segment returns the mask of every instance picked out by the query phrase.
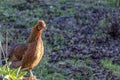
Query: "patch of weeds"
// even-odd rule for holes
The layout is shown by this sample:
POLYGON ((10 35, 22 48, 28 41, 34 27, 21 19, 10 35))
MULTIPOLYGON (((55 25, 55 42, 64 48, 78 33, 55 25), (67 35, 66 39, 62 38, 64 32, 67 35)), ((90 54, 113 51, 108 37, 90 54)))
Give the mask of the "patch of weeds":
POLYGON ((50 54, 51 53, 53 49, 51 43, 50 45, 49 41, 47 41, 45 37, 45 33, 43 33, 43 37, 45 50, 45 54, 47 51, 47 54, 50 54))
POLYGON ((2 10, 1 8, 0 12, 2 16, 1 17, 2 19, 7 20, 12 21, 16 20, 14 17, 16 15, 16 11, 18 10, 12 9, 3 10, 5 9, 2 10), (13 17, 12 18, 11 17, 12 15, 13 17), (7 18, 10 18, 10 20, 7 18))
POLYGON ((110 35, 108 33, 111 27, 110 28, 111 25, 107 19, 108 18, 104 18, 104 19, 98 22, 99 27, 98 28, 94 33, 92 36, 95 40, 96 39, 97 42, 105 42, 108 37, 109 39, 110 35))
POLYGON ((65 80, 63 75, 62 74, 55 71, 53 72, 49 72, 48 67, 50 64, 48 63, 49 59, 49 58, 46 54, 42 59, 40 63, 37 67, 36 69, 35 67, 34 73, 37 77, 38 79, 43 80, 65 80))
POLYGON ((95 32, 94 33, 92 36, 92 37, 95 41, 95 43, 102 43, 106 42, 106 41, 108 37, 108 35, 101 30, 99 30, 95 32))
POLYGON ((11 6, 16 5, 20 5, 26 2, 25 0, 18 0, 20 1, 10 0, 11 1, 7 0, 3 0, 3 3, 6 3, 6 5, 11 6), (13 3, 14 3, 14 4, 13 5, 13 3))
POLYGON ((67 14, 68 15, 72 15, 76 12, 75 9, 70 7, 71 8, 68 7, 67 9, 65 6, 61 6, 58 4, 57 4, 53 6, 50 6, 50 9, 47 11, 50 15, 55 16, 63 16, 67 14))
POLYGON ((33 10, 33 14, 31 15, 35 14, 33 15, 38 16, 43 12, 43 9, 41 8, 35 8, 37 9, 33 10))
POLYGON ((91 68, 90 67, 83 64, 79 65, 79 67, 73 68, 73 73, 69 74, 69 77, 74 79, 77 80, 87 80, 91 78, 93 74, 93 72, 91 68))
POLYGON ((61 2, 62 4, 67 2, 67 0, 60 0, 60 4, 61 2))
POLYGON ((0 75, 2 75, 3 80, 12 80, 10 79, 15 80, 21 79, 25 74, 26 76, 26 72, 20 72, 20 68, 16 69, 10 69, 10 65, 7 61, 6 65, 0 66, 0 75))
POLYGON ((66 59, 68 60, 59 61, 56 65, 58 66, 57 69, 56 68, 53 70, 57 70, 59 73, 65 74, 64 75, 66 79, 67 80, 71 80, 69 79, 73 80, 71 79, 76 80, 87 80, 91 78, 93 74, 93 73, 92 69, 83 62, 79 60, 73 59, 66 59))
POLYGON ((94 32, 93 37, 99 39, 100 39, 104 38, 108 35, 106 34, 101 30, 94 32))
POLYGON ((67 14, 72 15, 76 13, 76 10, 72 8, 66 10, 67 14))
POLYGON ((58 16, 64 15, 63 14, 64 11, 60 9, 57 9, 56 12, 58 16))
POLYGON ((73 55, 71 57, 74 59, 78 60, 82 58, 84 56, 82 54, 78 54, 70 53, 73 55))
POLYGON ((27 24, 21 23, 19 24, 14 25, 14 28, 19 28, 17 29, 22 28, 26 28, 27 26, 27 24))
POLYGON ((40 18, 31 18, 33 17, 26 18, 29 16, 26 16, 22 17, 17 17, 20 18, 16 20, 14 26, 14 28, 18 29, 23 28, 23 29, 28 28, 30 28, 34 26, 39 19, 40 18))
POLYGON ((110 37, 114 38, 119 37, 120 33, 120 31, 119 22, 115 21, 111 21, 112 16, 111 18, 110 14, 106 14, 108 15, 102 20, 98 22, 100 23, 98 23, 100 27, 99 26, 99 30, 102 30, 104 34, 105 32, 106 36, 106 37, 110 37))
POLYGON ((53 16, 59 16, 63 15, 64 9, 63 11, 57 3, 56 5, 52 6, 50 6, 50 9, 48 11, 49 14, 53 16))
POLYGON ((114 74, 120 77, 120 65, 115 64, 114 65, 112 61, 108 59, 103 59, 105 60, 101 60, 101 65, 105 68, 112 72, 114 74))
MULTIPOLYGON (((105 5, 106 3, 107 5, 107 7, 110 8, 115 7, 119 7, 120 5, 120 1, 118 0, 99 0, 98 2, 105 5)), ((93 0, 95 1, 97 0, 93 0)), ((105 7, 105 6, 104 5, 104 7, 105 7)))
POLYGON ((17 43, 24 42, 25 40, 18 32, 18 36, 16 40, 17 43))
POLYGON ((110 3, 111 3, 112 6, 116 7, 120 6, 120 0, 106 0, 110 3))
MULTIPOLYGON (((11 1, 7 0, 3 0, 2 2, 1 0, 0 7, 0 13, 2 16, 1 15, 2 19, 7 20, 9 17, 14 16, 15 16, 18 11, 16 9, 12 8, 10 2, 11 4, 11 1)), ((15 2, 16 2, 16 1, 15 0, 15 2)), ((14 3, 12 3, 12 4, 13 4, 14 3)))
POLYGON ((92 60, 90 56, 86 56, 82 59, 85 59, 85 61, 83 61, 84 64, 88 66, 90 66, 92 62, 92 60))
MULTIPOLYGON (((8 33, 8 38, 9 42, 8 40, 9 45, 12 45, 14 43, 24 42, 26 37, 21 35, 24 35, 21 33, 22 32, 13 28, 7 29, 9 28, 4 27, 3 26, 0 30, 1 33, 4 38, 6 34, 7 31, 8 33), (14 38, 14 42, 13 40, 14 38)), ((3 38, 1 38, 3 43, 5 43, 5 39, 3 38)))
POLYGON ((59 33, 53 34, 51 38, 51 42, 46 42, 49 44, 53 47, 53 51, 58 51, 62 45, 64 44, 65 41, 64 41, 64 37, 63 34, 59 34, 59 33), (52 44, 52 45, 51 44, 52 44))
MULTIPOLYGON (((109 29, 111 25, 108 19, 109 18, 104 18, 104 19, 99 21, 98 24, 101 28, 103 30, 109 30, 109 29)), ((108 17, 110 17, 109 13, 107 16, 108 17)))
POLYGON ((58 9, 57 12, 59 16, 64 15, 68 14, 66 15, 72 15, 76 13, 76 10, 73 8, 69 8, 64 10, 58 9))
POLYGON ((64 76, 59 73, 53 73, 51 74, 50 74, 42 79, 40 80, 65 80, 64 76))
POLYGON ((9 39, 8 43, 12 42, 13 40, 13 36, 14 38, 15 33, 13 33, 13 29, 12 28, 8 29, 4 26, 2 27, 0 27, 0 35, 1 35, 0 39, 1 37, 0 41, 3 43, 7 42, 6 41, 4 37, 6 37, 6 33, 8 33, 8 41, 9 39))

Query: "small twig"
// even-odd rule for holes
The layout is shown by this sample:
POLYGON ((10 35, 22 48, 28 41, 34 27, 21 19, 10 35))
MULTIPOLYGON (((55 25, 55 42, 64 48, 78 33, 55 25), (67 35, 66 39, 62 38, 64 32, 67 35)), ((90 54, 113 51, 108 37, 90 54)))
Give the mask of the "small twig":
POLYGON ((6 31, 6 58, 8 55, 8 51, 7 53, 8 47, 8 31, 6 31))
MULTIPOLYGON (((8 31, 6 31, 6 50, 5 48, 6 52, 5 62, 7 63, 7 62, 8 50, 7 52, 8 48, 8 31)), ((7 66, 8 68, 8 65, 7 66)))
POLYGON ((6 47, 5 52, 6 56, 4 57, 6 64, 7 69, 9 70, 8 64, 9 65, 7 61, 8 51, 7 53, 8 47, 8 31, 6 31, 6 47))
POLYGON ((0 48, 0 66, 2 63, 2 52, 0 48))
POLYGON ((0 42, 0 48, 3 54, 4 59, 5 59, 5 55, 2 45, 1 40, 0 42))
POLYGON ((21 65, 18 69, 17 74, 17 78, 18 76, 18 75, 21 69, 21 65))

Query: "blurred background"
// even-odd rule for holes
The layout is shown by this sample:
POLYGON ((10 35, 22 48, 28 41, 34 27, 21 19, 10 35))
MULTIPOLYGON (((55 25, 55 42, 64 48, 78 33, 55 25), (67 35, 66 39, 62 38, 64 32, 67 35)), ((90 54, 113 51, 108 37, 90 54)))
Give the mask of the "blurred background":
POLYGON ((8 45, 11 46, 15 45, 17 43, 25 43, 28 37, 32 27, 36 24, 38 20, 42 20, 41 19, 45 21, 47 25, 47 30, 45 30, 42 37, 43 37, 44 44, 45 48, 45 54, 42 60, 37 67, 33 69, 33 74, 35 74, 38 79, 43 80, 120 80, 120 25, 120 0, 18 0, 0 0, 0 40, 1 40, 4 47, 5 43, 5 35, 7 31, 8 33, 8 45))

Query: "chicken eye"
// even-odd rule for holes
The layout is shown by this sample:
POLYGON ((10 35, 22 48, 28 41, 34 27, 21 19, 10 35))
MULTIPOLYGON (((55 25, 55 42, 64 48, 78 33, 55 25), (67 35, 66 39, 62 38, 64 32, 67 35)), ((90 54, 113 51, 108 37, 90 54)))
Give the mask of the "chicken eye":
POLYGON ((41 26, 37 26, 37 29, 40 30, 41 30, 41 26))

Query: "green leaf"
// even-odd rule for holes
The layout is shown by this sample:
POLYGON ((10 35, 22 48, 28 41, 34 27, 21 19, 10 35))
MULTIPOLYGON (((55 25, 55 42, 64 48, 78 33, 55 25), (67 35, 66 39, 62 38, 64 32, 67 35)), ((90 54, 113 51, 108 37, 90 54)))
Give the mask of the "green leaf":
POLYGON ((6 68, 6 66, 2 66, 1 68, 0 66, 0 74, 6 74, 7 73, 6 68))
POLYGON ((18 74, 18 78, 20 78, 27 74, 27 72, 22 72, 18 74))
POLYGON ((3 14, 4 16, 9 17, 10 16, 8 12, 6 11, 4 11, 3 14))

